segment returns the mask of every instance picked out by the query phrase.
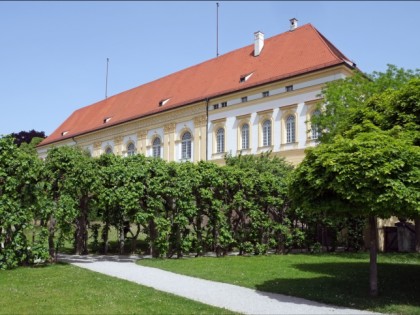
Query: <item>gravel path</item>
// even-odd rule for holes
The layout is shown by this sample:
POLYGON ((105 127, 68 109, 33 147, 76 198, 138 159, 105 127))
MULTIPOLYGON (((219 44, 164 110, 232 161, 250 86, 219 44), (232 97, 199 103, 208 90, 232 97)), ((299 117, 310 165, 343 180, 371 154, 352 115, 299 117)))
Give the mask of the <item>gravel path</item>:
POLYGON ((100 273, 126 280, 203 303, 245 314, 375 314, 375 313, 327 305, 303 299, 284 295, 264 292, 227 284, 181 275, 154 268, 140 266, 135 263, 137 256, 89 256, 59 255, 59 260, 65 262, 100 273))

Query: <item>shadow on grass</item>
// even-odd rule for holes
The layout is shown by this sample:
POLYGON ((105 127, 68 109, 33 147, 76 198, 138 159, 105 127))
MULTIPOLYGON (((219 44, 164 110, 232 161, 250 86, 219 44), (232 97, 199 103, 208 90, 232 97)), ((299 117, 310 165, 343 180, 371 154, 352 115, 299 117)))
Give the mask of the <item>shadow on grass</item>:
POLYGON ((300 271, 313 273, 320 275, 318 277, 306 278, 296 278, 290 279, 284 278, 272 279, 256 286, 256 290, 279 293, 308 299, 330 304, 362 309, 386 309, 390 306, 395 305, 406 305, 416 307, 420 307, 420 265, 396 264, 382 263, 378 264, 378 275, 379 297, 375 298, 369 298, 369 267, 368 263, 354 263, 330 263, 308 264, 296 264, 293 267, 300 271))

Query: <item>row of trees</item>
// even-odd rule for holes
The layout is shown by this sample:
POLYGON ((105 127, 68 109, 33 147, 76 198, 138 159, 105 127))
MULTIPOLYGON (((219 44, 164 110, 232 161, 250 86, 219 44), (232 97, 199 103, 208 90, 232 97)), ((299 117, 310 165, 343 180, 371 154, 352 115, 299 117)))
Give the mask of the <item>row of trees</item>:
POLYGON ((2 182, 1 199, 1 236, 0 263, 2 267, 13 267, 20 263, 30 263, 55 257, 59 248, 66 239, 73 238, 76 254, 88 254, 89 224, 98 237, 98 227, 93 221, 101 223, 101 252, 107 253, 109 245, 109 232, 112 227, 119 232, 120 253, 124 250, 127 233, 131 242, 131 251, 135 252, 140 233, 147 235, 150 253, 155 257, 176 255, 180 258, 183 254, 193 252, 200 255, 213 250, 218 255, 223 255, 235 248, 241 253, 264 254, 270 249, 282 254, 294 246, 301 247, 317 241, 308 226, 313 227, 313 223, 324 223, 321 218, 316 222, 300 213, 292 211, 288 194, 288 183, 293 168, 283 160, 264 154, 258 157, 252 156, 226 157, 226 166, 220 167, 210 162, 188 163, 178 163, 137 155, 124 158, 112 155, 104 155, 97 159, 90 158, 85 152, 73 147, 61 147, 50 150, 44 162, 15 146, 10 138, 1 138, 0 142, 2 155, 2 168, 5 172, 0 177, 2 182))

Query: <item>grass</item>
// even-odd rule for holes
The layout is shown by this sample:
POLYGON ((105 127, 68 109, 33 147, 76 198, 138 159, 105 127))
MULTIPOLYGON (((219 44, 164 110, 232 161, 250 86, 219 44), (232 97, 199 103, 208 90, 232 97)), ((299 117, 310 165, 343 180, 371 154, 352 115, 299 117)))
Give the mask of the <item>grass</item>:
POLYGON ((165 293, 133 283, 104 275, 66 264, 56 264, 51 266, 31 268, 20 268, 8 271, 0 271, 0 314, 219 314, 223 313, 231 314, 231 312, 165 293))
POLYGON ((353 308, 370 310, 378 312, 400 314, 420 314, 420 254, 380 254, 378 260, 378 271, 380 296, 376 298, 370 298, 368 294, 369 286, 369 258, 367 253, 361 253, 353 254, 341 253, 339 254, 298 254, 243 257, 235 256, 220 258, 205 257, 199 258, 169 259, 145 259, 137 262, 142 265, 159 268, 178 273, 242 286, 268 292, 272 292, 305 298, 325 303, 353 308))

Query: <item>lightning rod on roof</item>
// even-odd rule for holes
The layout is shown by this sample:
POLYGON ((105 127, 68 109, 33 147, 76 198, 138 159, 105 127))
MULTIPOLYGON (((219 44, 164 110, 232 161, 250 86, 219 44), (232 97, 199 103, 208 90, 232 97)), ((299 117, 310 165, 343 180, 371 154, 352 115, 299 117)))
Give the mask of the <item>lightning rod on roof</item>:
POLYGON ((217 10, 216 15, 216 57, 220 56, 219 55, 218 44, 218 12, 219 4, 217 1, 216 5, 217 7, 216 12, 217 10))
POLYGON ((108 77, 108 70, 109 58, 107 58, 106 71, 106 79, 105 94, 105 99, 107 99, 107 93, 108 77))

